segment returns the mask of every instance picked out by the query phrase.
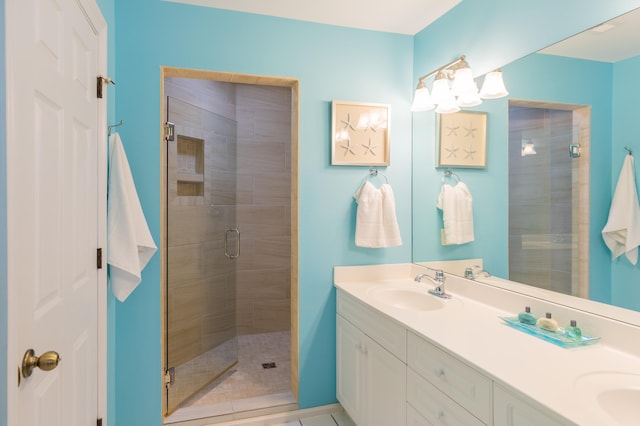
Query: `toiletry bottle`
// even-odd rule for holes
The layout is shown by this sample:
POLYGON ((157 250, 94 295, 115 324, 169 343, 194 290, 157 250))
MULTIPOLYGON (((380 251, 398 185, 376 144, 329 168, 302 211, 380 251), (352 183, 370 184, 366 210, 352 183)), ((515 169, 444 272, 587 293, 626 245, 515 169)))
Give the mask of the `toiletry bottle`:
POLYGON ((576 340, 577 341, 581 340, 582 336, 582 332, 581 332, 580 328, 577 327, 577 323, 575 320, 571 320, 570 325, 565 328, 564 332, 564 336, 572 340, 576 340))
POLYGON ((525 311, 518 314, 518 320, 522 323, 532 325, 536 325, 537 319, 531 312, 530 307, 526 305, 525 310, 525 311))
POLYGON ((551 313, 546 313, 545 317, 543 318, 538 319, 537 324, 539 327, 552 332, 556 332, 558 330, 558 326, 557 322, 553 319, 551 317, 551 313))

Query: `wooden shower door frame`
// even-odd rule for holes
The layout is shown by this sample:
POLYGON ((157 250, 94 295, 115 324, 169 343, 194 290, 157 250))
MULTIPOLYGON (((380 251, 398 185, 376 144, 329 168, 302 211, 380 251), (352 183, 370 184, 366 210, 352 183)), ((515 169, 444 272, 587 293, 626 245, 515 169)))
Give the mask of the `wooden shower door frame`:
MULTIPOLYGON (((298 383, 298 368, 299 364, 298 349, 299 345, 298 304, 299 269, 298 264, 298 235, 299 141, 299 80, 292 78, 264 76, 224 72, 168 67, 161 67, 160 83, 161 87, 160 118, 160 157, 161 184, 163 188, 161 192, 161 206, 165 206, 167 201, 165 184, 166 180, 166 155, 164 135, 164 125, 167 113, 164 83, 166 77, 171 77, 208 80, 223 82, 269 86, 286 87, 291 88, 291 240, 291 274, 290 278, 291 286, 290 303, 291 375, 290 380, 292 393, 297 401, 299 392, 298 383)), ((167 366, 165 346, 166 326, 166 313, 167 253, 164 249, 160 252, 161 258, 161 332, 162 364, 164 373, 167 366)), ((165 208, 161 208, 161 247, 166 247, 167 239, 167 212, 165 208)), ((163 417, 167 411, 167 400, 163 394, 162 399, 162 411, 163 417)), ((165 381, 163 372, 162 383, 165 381)))

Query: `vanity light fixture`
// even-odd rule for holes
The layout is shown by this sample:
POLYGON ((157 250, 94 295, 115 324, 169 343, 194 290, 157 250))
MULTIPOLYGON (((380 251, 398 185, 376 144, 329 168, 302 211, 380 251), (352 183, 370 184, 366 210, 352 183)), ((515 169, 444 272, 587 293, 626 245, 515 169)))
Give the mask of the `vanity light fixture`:
POLYGON ((461 107, 471 107, 481 104, 483 99, 495 99, 508 95, 502 77, 502 73, 500 69, 487 73, 482 87, 479 92, 471 70, 463 55, 453 61, 419 78, 415 93, 411 111, 427 111, 435 108, 436 112, 442 114, 458 112, 461 107), (435 74, 431 94, 424 81, 435 74))

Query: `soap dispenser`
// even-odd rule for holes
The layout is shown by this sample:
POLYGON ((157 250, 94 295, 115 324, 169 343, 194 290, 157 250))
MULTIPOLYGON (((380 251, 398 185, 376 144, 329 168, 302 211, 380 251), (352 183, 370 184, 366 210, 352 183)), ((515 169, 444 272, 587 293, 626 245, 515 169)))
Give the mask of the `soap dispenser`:
POLYGON ((522 323, 532 325, 536 325, 537 321, 537 318, 532 314, 531 313, 531 309, 529 306, 525 306, 525 311, 518 314, 518 320, 522 323))
POLYGON ((551 313, 546 313, 545 317, 543 318, 538 319, 537 324, 539 327, 548 331, 555 332, 558 330, 558 326, 557 322, 553 319, 551 317, 551 313))
POLYGON ((565 327, 564 334, 565 337, 572 340, 578 341, 582 339, 582 334, 581 329, 577 327, 577 323, 575 320, 571 320, 569 326, 565 327))

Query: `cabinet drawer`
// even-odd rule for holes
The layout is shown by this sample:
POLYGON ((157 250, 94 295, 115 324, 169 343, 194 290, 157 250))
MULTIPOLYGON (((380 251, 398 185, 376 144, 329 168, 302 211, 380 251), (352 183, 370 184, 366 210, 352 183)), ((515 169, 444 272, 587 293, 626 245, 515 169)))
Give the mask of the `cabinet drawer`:
POLYGON ((411 405, 407 403, 407 408, 406 406, 407 414, 407 419, 406 426, 433 426, 416 411, 411 405))
POLYGON ((492 381, 474 369, 444 352, 425 340, 412 333, 408 333, 408 366, 466 409, 475 416, 487 424, 492 424, 492 381))
POLYGON ((408 424, 423 425, 423 424, 442 425, 481 426, 485 424, 443 393, 439 391, 436 387, 413 371, 410 369, 407 370, 407 402, 412 407, 427 421, 422 424, 419 418, 408 424))
POLYGON ((560 418, 556 415, 542 408, 536 408, 531 403, 524 400, 499 385, 494 385, 494 418, 496 426, 524 426, 533 425, 560 426, 573 425, 573 424, 560 418))
POLYGON ((404 327, 378 312, 373 309, 369 308, 340 289, 337 289, 337 312, 386 349, 402 361, 406 363, 406 331, 404 327))

